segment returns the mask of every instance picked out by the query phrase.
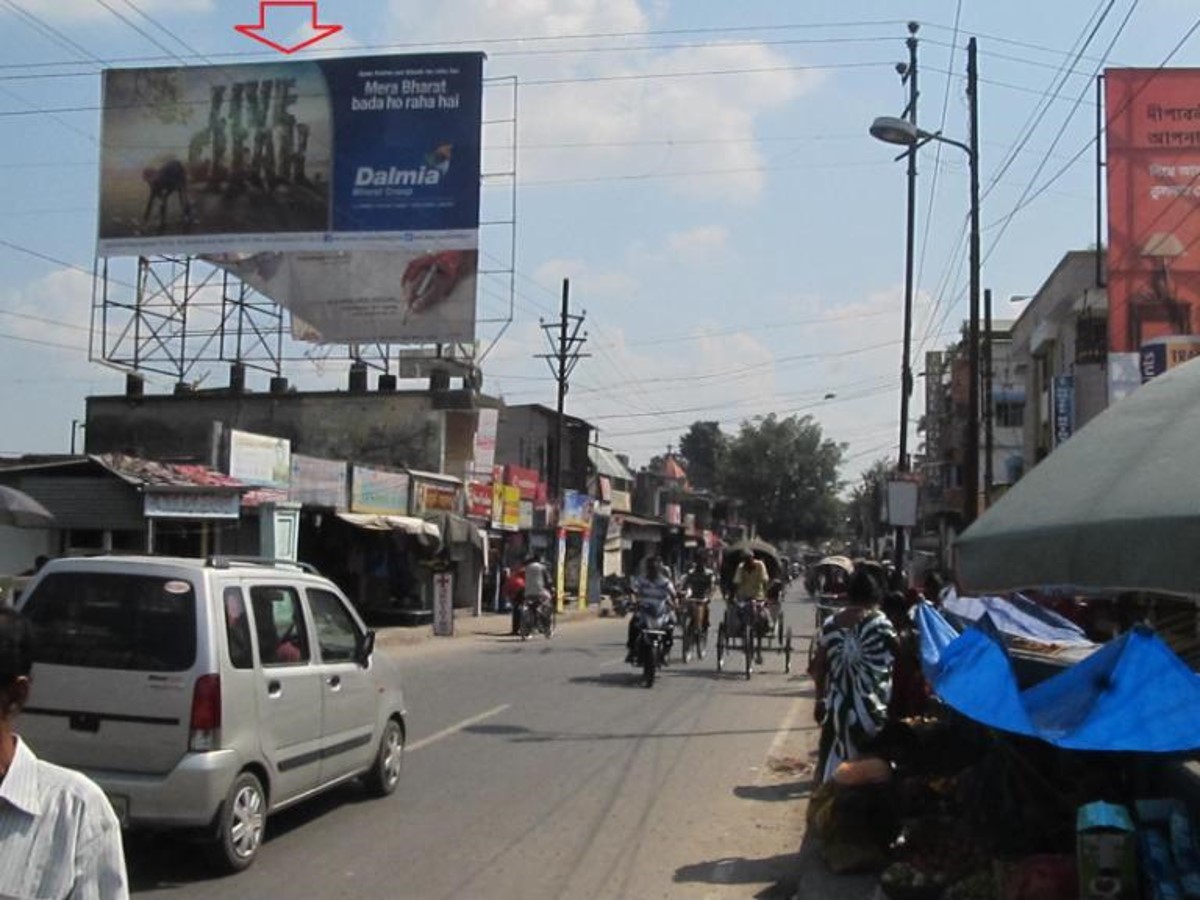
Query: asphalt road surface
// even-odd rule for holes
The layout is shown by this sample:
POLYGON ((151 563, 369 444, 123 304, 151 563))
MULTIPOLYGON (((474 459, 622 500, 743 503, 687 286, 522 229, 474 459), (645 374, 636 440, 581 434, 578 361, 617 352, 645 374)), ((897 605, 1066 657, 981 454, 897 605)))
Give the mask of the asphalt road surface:
POLYGON ((272 818, 260 857, 249 871, 221 879, 208 875, 194 847, 166 837, 134 839, 127 850, 134 893, 146 898, 340 898, 532 900, 543 898, 785 898, 793 895, 816 736, 811 717, 811 682, 803 673, 813 610, 799 591, 783 605, 785 621, 797 630, 792 675, 783 673, 784 655, 770 650, 749 681, 735 665, 718 675, 712 645, 706 660, 682 664, 677 654, 651 690, 641 686, 638 672, 623 663, 626 619, 601 618, 565 624, 551 640, 537 636, 526 643, 497 632, 391 649, 402 666, 410 717, 405 771, 395 796, 372 801, 353 785, 272 818))

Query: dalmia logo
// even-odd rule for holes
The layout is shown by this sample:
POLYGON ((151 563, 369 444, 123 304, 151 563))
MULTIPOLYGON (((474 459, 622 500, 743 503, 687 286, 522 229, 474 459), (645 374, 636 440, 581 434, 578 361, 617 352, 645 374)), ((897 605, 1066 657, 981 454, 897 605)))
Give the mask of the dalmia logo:
POLYGON ((418 169, 403 169, 396 167, 379 168, 368 166, 361 166, 357 169, 355 177, 355 187, 430 186, 436 186, 448 174, 452 152, 452 144, 441 144, 425 155, 423 163, 418 169))

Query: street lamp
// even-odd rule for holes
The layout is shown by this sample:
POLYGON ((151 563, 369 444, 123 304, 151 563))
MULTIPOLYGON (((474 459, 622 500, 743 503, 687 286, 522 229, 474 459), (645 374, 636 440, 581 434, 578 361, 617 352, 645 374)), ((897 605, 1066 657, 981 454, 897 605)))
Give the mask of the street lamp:
POLYGON ((979 466, 980 286, 980 222, 976 42, 973 37, 968 43, 968 94, 970 105, 970 141, 966 143, 922 130, 906 118, 886 116, 876 118, 870 127, 870 134, 880 141, 916 149, 933 140, 962 149, 968 155, 970 174, 970 322, 968 339, 969 379, 968 416, 964 457, 964 478, 966 494, 965 525, 969 525, 978 516, 979 486, 979 466))

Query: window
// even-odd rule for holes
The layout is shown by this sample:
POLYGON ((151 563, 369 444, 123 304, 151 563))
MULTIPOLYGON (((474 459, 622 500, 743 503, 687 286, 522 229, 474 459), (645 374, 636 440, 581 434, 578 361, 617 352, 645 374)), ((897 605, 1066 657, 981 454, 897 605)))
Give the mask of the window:
POLYGON ((239 669, 252 669, 253 661, 249 622, 241 589, 237 587, 226 587, 223 596, 227 642, 232 666, 239 669))
POLYGON ((995 426, 1003 428, 1023 428, 1024 401, 997 401, 995 407, 995 426))
POLYGON ((309 661, 309 647, 303 614, 298 593, 290 587, 260 585, 249 588, 258 641, 259 657, 264 666, 299 664, 309 661))
POLYGON ((328 591, 316 589, 308 589, 308 597, 322 659, 327 662, 354 661, 360 642, 360 634, 353 620, 339 597, 328 591))
POLYGON ((196 607, 194 586, 186 580, 131 574, 116 574, 91 571, 49 574, 27 599, 23 611, 34 626, 37 636, 34 657, 37 662, 68 666, 135 671, 176 672, 190 669, 196 658, 196 607))

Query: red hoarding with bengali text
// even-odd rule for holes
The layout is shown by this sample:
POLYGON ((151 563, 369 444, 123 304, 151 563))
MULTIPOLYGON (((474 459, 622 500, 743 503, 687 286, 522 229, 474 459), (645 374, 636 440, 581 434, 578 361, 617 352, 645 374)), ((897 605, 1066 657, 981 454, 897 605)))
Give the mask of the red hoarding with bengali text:
POLYGON ((1110 69, 1105 71, 1106 153, 1107 160, 1109 349, 1115 353, 1137 353, 1148 341, 1170 335, 1194 334, 1200 327, 1200 69, 1110 69))

